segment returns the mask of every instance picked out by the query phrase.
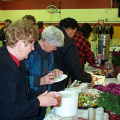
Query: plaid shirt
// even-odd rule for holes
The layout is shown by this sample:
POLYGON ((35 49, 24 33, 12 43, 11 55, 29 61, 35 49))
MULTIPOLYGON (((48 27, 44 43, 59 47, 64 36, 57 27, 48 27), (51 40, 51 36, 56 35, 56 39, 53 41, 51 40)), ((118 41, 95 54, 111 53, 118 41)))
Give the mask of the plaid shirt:
POLYGON ((82 32, 78 31, 77 32, 76 34, 73 38, 74 43, 77 47, 79 52, 80 59, 81 57, 81 62, 84 69, 84 65, 87 61, 90 65, 95 64, 95 60, 93 56, 93 54, 91 50, 91 45, 89 41, 88 42, 87 38, 84 37, 82 32))

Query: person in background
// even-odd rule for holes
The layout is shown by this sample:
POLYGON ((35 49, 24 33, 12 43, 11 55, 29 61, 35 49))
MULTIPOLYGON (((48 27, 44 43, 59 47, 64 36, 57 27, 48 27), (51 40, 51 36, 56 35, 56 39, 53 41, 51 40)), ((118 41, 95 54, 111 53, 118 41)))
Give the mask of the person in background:
POLYGON ((98 25, 96 23, 96 34, 98 34, 98 25))
POLYGON ((46 27, 51 26, 51 23, 46 23, 46 27))
POLYGON ((43 30, 44 30, 43 23, 43 21, 39 21, 37 25, 38 25, 39 37, 39 39, 41 39, 41 35, 43 30))
POLYGON ((5 46, 6 44, 7 43, 3 40, 7 40, 6 39, 5 35, 8 27, 12 22, 10 19, 6 19, 5 22, 5 26, 1 28, 0 33, 0 40, 2 41, 2 45, 5 46))
MULTIPOLYGON (((63 19, 60 21, 60 26, 58 27, 63 33, 65 37, 64 40, 64 45, 63 47, 57 48, 57 50, 53 52, 54 54, 55 64, 55 68, 57 68, 63 71, 64 74, 70 74, 72 79, 72 83, 75 79, 83 82, 91 82, 92 80, 91 74, 86 73, 83 69, 81 63, 77 47, 76 47, 71 38, 73 37, 76 32, 77 28, 78 28, 78 24, 76 20, 72 18, 68 18, 70 17, 63 19)), ((58 91, 63 90, 65 89, 65 85, 67 81, 66 79, 62 81, 61 82, 52 84, 51 86, 51 90, 54 91, 58 91)), ((93 84, 93 83, 94 82, 90 83, 93 84)))
MULTIPOLYGON (((44 29, 41 35, 41 39, 35 43, 35 50, 31 52, 28 58, 24 61, 29 74, 29 76, 30 88, 31 88, 36 92, 36 96, 34 97, 37 97, 42 90, 43 92, 47 90, 50 91, 51 83, 52 85, 55 77, 56 76, 60 77, 63 73, 61 70, 57 69, 55 69, 54 64, 54 57, 52 51, 57 50, 57 47, 60 47, 64 45, 64 36, 62 32, 57 28, 53 26, 49 26, 44 29)), ((38 116, 38 120, 43 120, 46 112, 46 108, 42 108, 40 115, 38 116)), ((36 118, 34 118, 29 119, 32 120, 36 118)))
POLYGON ((56 24, 55 23, 55 27, 58 27, 60 25, 56 24))
POLYGON ((92 40, 97 40, 97 32, 96 25, 95 23, 92 29, 92 40))
POLYGON ((110 38, 111 40, 112 38, 114 33, 114 29, 111 23, 110 26, 109 30, 110 38))
POLYGON ((99 35, 102 34, 102 26, 103 25, 99 24, 98 29, 98 37, 99 39, 99 35))
POLYGON ((22 18, 25 18, 29 20, 34 26, 36 22, 36 21, 35 17, 31 15, 26 15, 22 18))
POLYGON ((8 28, 6 34, 6 46, 1 47, 0 50, 0 99, 0 120, 22 120, 32 116, 36 116, 37 115, 39 110, 39 106, 42 107, 53 106, 57 104, 57 100, 53 97, 55 94, 60 95, 59 93, 55 92, 50 92, 48 93, 47 91, 42 94, 37 96, 38 97, 31 96, 35 94, 33 90, 29 88, 27 73, 25 65, 22 60, 28 58, 29 53, 33 50, 34 50, 34 44, 35 40, 38 40, 38 29, 33 25, 26 19, 19 19, 21 20, 14 21, 8 28), (34 94, 30 94, 30 92, 32 93, 34 94))
POLYGON ((77 30, 77 31, 73 38, 73 41, 76 46, 77 46, 79 53, 79 54, 81 61, 83 69, 84 69, 84 64, 85 66, 86 62, 90 63, 88 64, 91 65, 95 64, 95 61, 94 56, 91 50, 91 45, 89 41, 88 40, 89 37, 91 33, 92 29, 90 25, 91 24, 85 23, 77 30))
POLYGON ((109 25, 108 23, 105 27, 105 34, 108 34, 109 32, 109 25))
POLYGON ((105 34, 105 26, 106 25, 102 24, 102 34, 105 34))

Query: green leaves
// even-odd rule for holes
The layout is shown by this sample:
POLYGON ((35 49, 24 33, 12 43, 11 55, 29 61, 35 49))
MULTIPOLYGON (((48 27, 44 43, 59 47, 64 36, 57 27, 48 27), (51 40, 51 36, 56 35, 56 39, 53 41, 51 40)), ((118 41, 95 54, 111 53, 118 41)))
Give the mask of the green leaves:
POLYGON ((110 111, 109 110, 112 112, 118 114, 116 115, 120 115, 120 96, 119 95, 115 95, 112 93, 107 91, 105 92, 99 93, 98 102, 98 106, 100 107, 104 107, 106 111, 110 111))
POLYGON ((119 66, 120 66, 120 56, 114 55, 112 56, 112 60, 114 63, 115 64, 119 66))

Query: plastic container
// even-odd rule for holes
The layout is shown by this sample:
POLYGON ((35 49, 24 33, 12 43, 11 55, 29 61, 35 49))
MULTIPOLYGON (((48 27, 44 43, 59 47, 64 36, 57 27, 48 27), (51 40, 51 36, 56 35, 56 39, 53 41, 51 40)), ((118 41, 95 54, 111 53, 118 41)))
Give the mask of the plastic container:
POLYGON ((103 35, 99 35, 98 42, 98 54, 101 54, 102 52, 102 60, 109 60, 109 56, 110 42, 110 36, 107 34, 103 35))
POLYGON ((97 57, 97 62, 100 66, 101 64, 102 54, 98 54, 97 57))
POLYGON ((60 107, 55 107, 55 114, 60 116, 65 117, 73 116, 77 114, 78 106, 78 93, 71 91, 60 91, 59 94, 60 92, 62 96, 61 103, 60 107))
POLYGON ((56 95, 56 96, 53 97, 57 100, 58 104, 54 106, 56 107, 60 107, 61 103, 61 96, 56 95))

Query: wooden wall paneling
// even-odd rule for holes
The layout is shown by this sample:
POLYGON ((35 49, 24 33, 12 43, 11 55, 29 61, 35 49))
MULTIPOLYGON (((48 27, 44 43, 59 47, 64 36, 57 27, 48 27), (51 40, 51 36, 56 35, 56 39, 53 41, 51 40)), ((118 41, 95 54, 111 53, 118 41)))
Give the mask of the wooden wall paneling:
POLYGON ((69 3, 67 0, 63 0, 65 1, 61 1, 65 4, 61 7, 64 9, 66 8, 69 9, 87 9, 102 8, 110 8, 111 6, 111 1, 109 0, 69 0, 69 3))
POLYGON ((92 9, 96 8, 94 9, 99 8, 97 9, 102 8, 111 8, 111 0, 15 0, 13 1, 4 1, 3 2, 2 1, 3 5, 2 9, 5 10, 16 10, 31 9, 46 9, 48 5, 49 5, 53 2, 56 4, 54 5, 58 4, 59 1, 61 1, 61 9, 92 9))
MULTIPOLYGON (((7 10, 18 10, 33 9, 46 9, 48 5, 49 7, 50 3, 51 5, 54 0, 16 0, 18 1, 14 0, 16 1, 11 1, 7 2, 9 1, 4 2, 4 8, 2 9, 7 10)), ((60 0, 55 0, 55 4, 57 4, 59 1, 60 0)))
POLYGON ((0 1, 0 11, 2 8, 2 1, 0 1))

